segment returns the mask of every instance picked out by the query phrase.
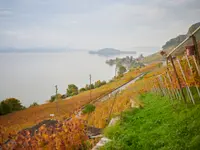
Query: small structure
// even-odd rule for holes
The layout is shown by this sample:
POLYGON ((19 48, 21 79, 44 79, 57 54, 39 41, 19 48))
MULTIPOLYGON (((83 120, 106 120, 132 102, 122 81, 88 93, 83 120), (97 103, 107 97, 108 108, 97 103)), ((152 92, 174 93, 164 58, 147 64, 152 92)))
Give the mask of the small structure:
POLYGON ((54 114, 50 114, 51 119, 53 119, 55 115, 54 114))
POLYGON ((186 48, 186 52, 187 56, 191 56, 195 54, 195 46, 194 45, 190 45, 185 47, 186 48))

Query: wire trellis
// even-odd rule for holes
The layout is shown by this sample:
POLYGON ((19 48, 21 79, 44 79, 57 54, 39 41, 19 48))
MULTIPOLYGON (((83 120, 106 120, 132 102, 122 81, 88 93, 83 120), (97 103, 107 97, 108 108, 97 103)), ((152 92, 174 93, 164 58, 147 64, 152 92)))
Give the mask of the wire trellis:
POLYGON ((161 54, 166 58, 167 64, 167 66, 164 72, 158 75, 152 77, 146 80, 145 83, 149 87, 149 91, 150 91, 158 95, 169 97, 170 101, 172 102, 176 100, 178 100, 178 101, 186 104, 190 103, 196 105, 194 104, 200 103, 200 41, 199 36, 200 28, 199 26, 196 30, 181 43, 177 46, 170 52, 167 55, 164 53, 161 54))

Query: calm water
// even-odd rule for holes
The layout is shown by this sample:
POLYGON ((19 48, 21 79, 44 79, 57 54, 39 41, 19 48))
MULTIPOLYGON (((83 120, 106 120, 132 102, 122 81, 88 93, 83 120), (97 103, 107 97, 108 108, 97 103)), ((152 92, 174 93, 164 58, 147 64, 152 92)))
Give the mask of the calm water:
POLYGON ((6 98, 13 97, 20 99, 23 105, 27 106, 33 102, 42 103, 49 99, 51 95, 55 94, 55 85, 58 85, 58 92, 64 94, 68 85, 73 83, 79 87, 82 87, 89 83, 89 74, 93 75, 92 76, 92 82, 99 80, 105 80, 107 81, 113 77, 115 68, 108 65, 105 62, 107 58, 96 55, 91 55, 86 52, 70 52, 66 53, 7 53, 0 54, 0 101, 6 98))

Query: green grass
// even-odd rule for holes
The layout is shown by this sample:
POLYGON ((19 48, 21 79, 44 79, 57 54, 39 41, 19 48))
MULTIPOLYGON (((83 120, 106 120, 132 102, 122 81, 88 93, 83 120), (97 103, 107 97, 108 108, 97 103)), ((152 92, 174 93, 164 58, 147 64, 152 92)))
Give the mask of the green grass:
MULTIPOLYGON (((197 91, 196 87, 190 87, 190 90, 193 96, 193 98, 195 102, 195 104, 200 104, 200 98, 197 91)), ((183 88, 184 96, 185 94, 186 101, 188 105, 193 104, 191 100, 191 97, 189 95, 189 93, 188 93, 186 88, 183 88)), ((183 97, 181 101, 183 102, 181 103, 184 103, 183 97)), ((179 90, 180 95, 181 95, 181 91, 179 90)), ((200 87, 199 90, 200 92, 200 87)), ((165 91, 167 90, 166 88, 165 91)), ((171 92, 172 94, 172 91, 171 92)))
MULTIPOLYGON (((190 87, 190 90, 193 96, 195 103, 199 104, 200 103, 200 99, 196 89, 196 87, 190 87)), ((185 87, 183 90, 186 97, 188 103, 192 103, 190 97, 189 98, 188 93, 185 87)), ((199 89, 200 91, 200 88, 199 89)))
POLYGON ((106 128, 104 131, 105 135, 113 141, 105 145, 102 149, 115 150, 152 150, 156 149, 167 150, 186 150, 184 149, 193 150, 200 149, 200 105, 191 105, 187 106, 179 103, 175 103, 171 105, 168 99, 169 98, 157 96, 150 94, 140 95, 140 100, 144 102, 144 109, 133 109, 126 112, 122 113, 121 120, 114 126, 106 128))

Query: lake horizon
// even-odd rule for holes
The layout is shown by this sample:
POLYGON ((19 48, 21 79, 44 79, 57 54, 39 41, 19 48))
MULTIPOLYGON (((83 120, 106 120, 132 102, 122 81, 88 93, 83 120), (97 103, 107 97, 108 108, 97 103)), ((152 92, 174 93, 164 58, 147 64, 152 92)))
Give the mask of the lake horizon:
POLYGON ((98 80, 105 80, 106 82, 110 80, 114 77, 115 73, 115 66, 110 66, 104 62, 109 59, 119 57, 131 56, 136 57, 136 55, 122 55, 107 57, 96 55, 92 55, 87 52, 89 51, 73 51, 75 52, 41 53, 0 53, 0 68, 1 72, 0 77, 0 101, 12 97, 19 99, 23 105, 28 106, 34 102, 36 102, 39 104, 44 104, 53 95, 55 95, 55 85, 59 86, 58 87, 58 93, 65 95, 68 84, 75 84, 79 89, 89 83, 89 74, 93 75, 92 76, 92 83, 98 80))

